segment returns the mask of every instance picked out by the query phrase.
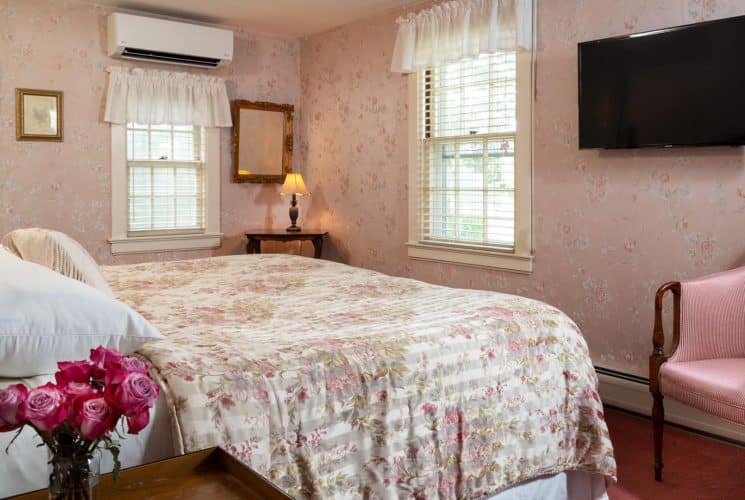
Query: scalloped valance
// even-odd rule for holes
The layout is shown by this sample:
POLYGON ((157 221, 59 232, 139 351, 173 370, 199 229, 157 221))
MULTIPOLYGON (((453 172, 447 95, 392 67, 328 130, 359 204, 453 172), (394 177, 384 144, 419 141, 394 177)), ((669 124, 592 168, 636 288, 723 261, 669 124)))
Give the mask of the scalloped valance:
POLYGON ((224 79, 217 77, 188 73, 120 67, 108 67, 109 81, 104 118, 106 122, 121 124, 128 122, 155 124, 188 125, 211 127, 231 127, 232 123, 229 100, 224 79))
POLYGON ((399 26, 392 59, 391 71, 397 73, 408 73, 424 68, 475 57, 481 54, 524 49, 529 50, 532 45, 532 0, 451 0, 416 13, 411 13, 396 20, 399 26))

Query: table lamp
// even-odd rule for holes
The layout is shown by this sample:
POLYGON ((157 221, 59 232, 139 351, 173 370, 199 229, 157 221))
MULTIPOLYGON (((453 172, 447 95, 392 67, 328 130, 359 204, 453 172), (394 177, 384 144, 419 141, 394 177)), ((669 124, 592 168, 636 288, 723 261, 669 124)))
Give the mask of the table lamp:
POLYGON ((302 230, 296 223, 299 214, 296 196, 309 195, 309 192, 300 173, 288 173, 280 192, 280 195, 292 195, 291 204, 289 210, 289 214, 291 222, 290 226, 285 229, 289 232, 298 232, 302 230))

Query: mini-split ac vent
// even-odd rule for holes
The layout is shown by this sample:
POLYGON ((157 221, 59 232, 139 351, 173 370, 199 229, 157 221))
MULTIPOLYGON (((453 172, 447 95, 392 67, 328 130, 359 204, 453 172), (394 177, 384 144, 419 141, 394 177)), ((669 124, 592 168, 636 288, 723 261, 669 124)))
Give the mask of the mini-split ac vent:
POLYGON ((216 58, 211 58, 170 53, 152 50, 140 49, 125 47, 120 56, 121 58, 130 59, 177 64, 202 67, 215 68, 220 64, 221 60, 216 58))
POLYGON ((114 57, 162 63, 185 65, 206 68, 214 68, 227 64, 232 60, 233 50, 233 31, 186 23, 113 12, 108 18, 108 55, 114 57))

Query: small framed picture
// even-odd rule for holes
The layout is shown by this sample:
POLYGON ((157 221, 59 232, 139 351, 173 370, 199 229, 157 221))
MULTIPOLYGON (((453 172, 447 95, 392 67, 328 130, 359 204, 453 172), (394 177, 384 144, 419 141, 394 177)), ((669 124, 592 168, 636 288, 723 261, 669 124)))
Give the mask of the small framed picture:
POLYGON ((16 138, 20 141, 63 141, 63 91, 16 88, 16 138))

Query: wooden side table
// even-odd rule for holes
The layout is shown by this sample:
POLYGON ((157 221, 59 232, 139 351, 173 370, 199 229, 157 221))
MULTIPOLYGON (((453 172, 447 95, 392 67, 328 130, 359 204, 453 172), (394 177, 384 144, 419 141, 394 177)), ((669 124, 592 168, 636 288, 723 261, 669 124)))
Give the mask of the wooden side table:
POLYGON ((314 248, 314 258, 321 258, 323 242, 323 237, 329 234, 328 232, 314 231, 308 231, 290 232, 280 229, 276 230, 269 230, 246 232, 245 235, 247 239, 246 250, 247 254, 261 254, 261 241, 278 241, 282 242, 295 241, 312 241, 314 248))

